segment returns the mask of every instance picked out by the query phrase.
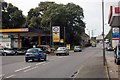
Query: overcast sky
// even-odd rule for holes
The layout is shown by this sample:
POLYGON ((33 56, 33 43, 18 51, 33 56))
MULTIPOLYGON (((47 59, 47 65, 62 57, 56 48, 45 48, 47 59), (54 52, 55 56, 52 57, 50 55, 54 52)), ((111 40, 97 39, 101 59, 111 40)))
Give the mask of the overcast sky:
MULTIPOLYGON (((57 3, 59 3, 66 4, 71 2, 76 4, 82 7, 84 11, 84 20, 86 24, 86 32, 88 35, 90 30, 90 35, 92 35, 92 29, 94 33, 93 37, 94 36, 96 36, 101 34, 102 32, 102 6, 101 2, 102 0, 3 0, 9 3, 11 3, 15 6, 19 8, 21 10, 22 10, 24 15, 27 15, 27 12, 32 8, 33 8, 37 7, 40 2, 47 1, 53 1, 57 3)), ((107 34, 109 32, 110 28, 111 27, 107 24, 108 22, 108 18, 110 5, 116 6, 117 4, 118 6, 118 1, 120 1, 120 0, 106 0, 106 1, 104 0, 105 2, 105 34, 107 34)))

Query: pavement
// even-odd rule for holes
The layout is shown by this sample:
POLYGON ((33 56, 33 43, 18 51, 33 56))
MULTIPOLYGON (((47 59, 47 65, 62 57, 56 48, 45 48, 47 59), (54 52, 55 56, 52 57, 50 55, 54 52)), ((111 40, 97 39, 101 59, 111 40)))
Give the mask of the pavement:
POLYGON ((105 79, 103 80, 108 80, 106 69, 103 65, 103 58, 100 56, 101 57, 97 56, 95 57, 91 57, 93 58, 89 59, 89 61, 83 65, 83 68, 80 67, 79 71, 77 72, 79 72, 76 77, 77 78, 79 78, 89 80, 89 79, 92 80, 101 80, 105 79))
POLYGON ((83 80, 81 79, 86 80, 120 80, 120 65, 116 65, 114 62, 114 52, 112 51, 108 52, 107 50, 106 52, 106 59, 107 63, 106 61, 106 66, 103 65, 103 57, 98 55, 91 57, 87 63, 84 63, 83 67, 80 67, 80 68, 77 73, 75 77, 74 76, 75 80, 83 80))
POLYGON ((114 59, 114 52, 112 51, 106 51, 106 55, 107 65, 109 73, 109 76, 111 80, 116 80, 114 79, 120 80, 120 65, 115 64, 114 59))

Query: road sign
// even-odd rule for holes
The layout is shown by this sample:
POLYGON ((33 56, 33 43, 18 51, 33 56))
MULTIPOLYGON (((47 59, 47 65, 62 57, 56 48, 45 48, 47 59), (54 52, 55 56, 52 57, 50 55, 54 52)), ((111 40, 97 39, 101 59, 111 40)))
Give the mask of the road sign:
POLYGON ((60 32, 60 26, 53 26, 52 28, 52 32, 60 32))
POLYGON ((52 33, 53 35, 52 34, 53 38, 53 42, 60 42, 60 26, 53 26, 52 29, 52 33))
POLYGON ((112 38, 115 39, 119 39, 119 28, 113 28, 112 30, 113 34, 112 32, 112 38))
POLYGON ((58 33, 53 33, 53 42, 60 42, 60 34, 58 33))

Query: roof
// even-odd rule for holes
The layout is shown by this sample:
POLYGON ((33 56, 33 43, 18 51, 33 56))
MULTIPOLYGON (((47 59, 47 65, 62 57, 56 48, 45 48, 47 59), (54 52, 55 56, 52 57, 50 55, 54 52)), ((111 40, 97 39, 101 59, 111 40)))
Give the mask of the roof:
POLYGON ((34 35, 35 33, 35 35, 39 33, 40 33, 41 36, 49 36, 50 32, 48 31, 44 31, 40 29, 32 28, 16 28, 14 29, 0 29, 0 33, 13 34, 17 33, 21 33, 21 35, 26 35, 24 34, 28 33, 32 35, 34 35))

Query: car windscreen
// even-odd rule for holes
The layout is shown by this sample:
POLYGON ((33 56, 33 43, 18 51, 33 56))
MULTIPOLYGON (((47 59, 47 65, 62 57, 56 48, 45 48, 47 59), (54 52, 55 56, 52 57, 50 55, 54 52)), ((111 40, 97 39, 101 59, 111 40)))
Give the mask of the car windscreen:
POLYGON ((67 48, 63 47, 60 47, 56 50, 65 50, 67 48))
POLYGON ((28 48, 27 53, 32 53, 39 52, 39 50, 37 49, 29 49, 28 48))
POLYGON ((11 48, 4 48, 4 50, 14 50, 11 48))
POLYGON ((119 49, 120 52, 120 45, 118 49, 119 49))
POLYGON ((80 48, 80 46, 75 46, 75 48, 80 48))

